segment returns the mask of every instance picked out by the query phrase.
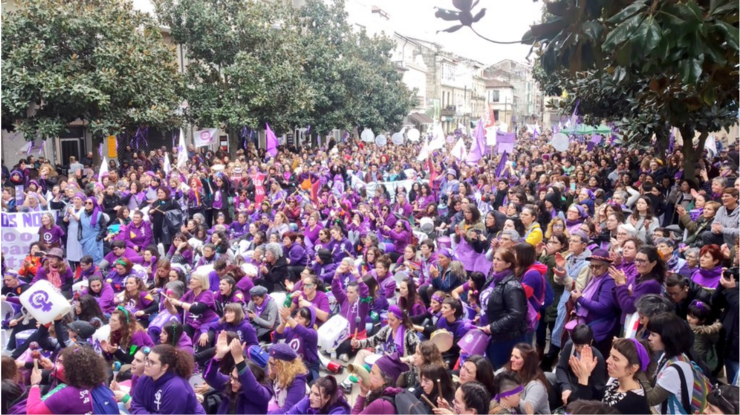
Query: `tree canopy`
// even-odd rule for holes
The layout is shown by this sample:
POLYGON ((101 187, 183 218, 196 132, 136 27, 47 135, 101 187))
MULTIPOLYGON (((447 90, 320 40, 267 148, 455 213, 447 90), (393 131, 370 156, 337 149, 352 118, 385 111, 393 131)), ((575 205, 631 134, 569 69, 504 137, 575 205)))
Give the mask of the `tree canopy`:
POLYGON ((628 143, 647 143, 654 133, 663 149, 667 144, 670 126, 679 127, 682 136, 690 142, 696 132, 701 133, 698 152, 689 144, 684 146, 687 175, 692 176, 694 163, 701 154, 708 133, 737 123, 738 99, 738 3, 730 0, 688 0, 681 2, 666 0, 585 0, 562 0, 547 3, 542 22, 533 26, 523 37, 523 43, 532 44, 540 69, 534 73, 549 92, 567 91, 570 97, 562 101, 559 107, 564 111, 571 111, 578 100, 580 113, 616 121, 628 143))
POLYGON ((187 86, 183 91, 189 105, 186 115, 191 122, 203 126, 222 126, 234 132, 242 127, 261 128, 268 122, 276 132, 289 131, 297 127, 312 126, 312 131, 326 133, 335 128, 353 128, 358 125, 382 130, 398 126, 411 107, 413 97, 401 81, 401 77, 389 59, 393 44, 386 38, 370 38, 363 33, 355 33, 347 23, 343 0, 328 5, 318 0, 310 0, 299 8, 258 1, 228 0, 155 0, 157 14, 163 24, 170 27, 175 41, 184 45, 188 61, 187 86))
POLYGON ((2 128, 9 131, 16 130, 22 132, 27 140, 57 136, 66 129, 67 124, 77 119, 87 121, 94 135, 100 137, 141 125, 170 128, 181 125, 177 110, 181 102, 177 89, 180 80, 173 48, 164 43, 159 29, 149 15, 133 10, 130 0, 36 0, 19 2, 18 9, 4 13, 2 29, 2 128))

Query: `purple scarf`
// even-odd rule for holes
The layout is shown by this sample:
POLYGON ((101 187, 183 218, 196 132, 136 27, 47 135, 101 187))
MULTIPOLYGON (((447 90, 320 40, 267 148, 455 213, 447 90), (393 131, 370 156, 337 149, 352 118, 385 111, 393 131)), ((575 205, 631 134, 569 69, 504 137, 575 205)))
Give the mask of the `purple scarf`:
POLYGON ((722 269, 721 265, 709 270, 702 268, 698 268, 692 276, 692 280, 696 283, 704 287, 714 289, 716 288, 722 275, 722 269))
POLYGON ((257 306, 255 303, 255 315, 260 316, 261 316, 262 313, 266 308, 270 300, 272 300, 271 296, 268 294, 266 294, 261 306, 257 306))

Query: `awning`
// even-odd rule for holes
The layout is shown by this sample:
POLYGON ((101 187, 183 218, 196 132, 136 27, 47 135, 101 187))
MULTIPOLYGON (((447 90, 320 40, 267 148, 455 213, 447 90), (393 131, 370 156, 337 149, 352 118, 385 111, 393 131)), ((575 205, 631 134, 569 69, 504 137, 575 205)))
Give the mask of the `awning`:
POLYGON ((433 124, 434 122, 430 117, 425 114, 421 113, 413 113, 409 115, 409 117, 411 121, 417 124, 433 124))

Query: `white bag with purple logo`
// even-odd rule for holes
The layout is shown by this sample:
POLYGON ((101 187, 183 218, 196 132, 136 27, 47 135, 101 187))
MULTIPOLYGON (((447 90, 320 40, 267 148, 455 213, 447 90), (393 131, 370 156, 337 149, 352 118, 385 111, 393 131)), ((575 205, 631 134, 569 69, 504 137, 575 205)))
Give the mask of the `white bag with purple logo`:
POLYGON ((338 346, 351 336, 350 330, 348 321, 341 315, 334 315, 318 329, 318 347, 325 352, 328 353, 335 351, 338 346))
POLYGON ((23 306, 36 320, 39 324, 46 324, 52 322, 59 315, 68 313, 71 309, 70 303, 49 281, 41 280, 34 284, 20 296, 20 301, 23 306))

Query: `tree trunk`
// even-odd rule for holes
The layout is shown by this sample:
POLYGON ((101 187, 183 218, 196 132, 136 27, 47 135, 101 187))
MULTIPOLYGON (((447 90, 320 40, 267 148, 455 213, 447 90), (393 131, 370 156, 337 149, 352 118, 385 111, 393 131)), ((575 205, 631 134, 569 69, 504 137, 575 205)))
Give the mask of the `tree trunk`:
POLYGON ((683 141, 682 151, 684 158, 684 168, 683 177, 698 186, 700 184, 696 175, 696 165, 701 158, 704 150, 705 142, 709 134, 706 132, 702 132, 699 137, 698 147, 694 148, 693 143, 693 138, 695 134, 695 130, 688 127, 679 127, 683 141))
POLYGON ((668 147, 670 138, 670 134, 668 128, 661 128, 655 130, 656 142, 655 140, 656 150, 656 156, 665 162, 665 165, 667 165, 666 151, 668 147))

